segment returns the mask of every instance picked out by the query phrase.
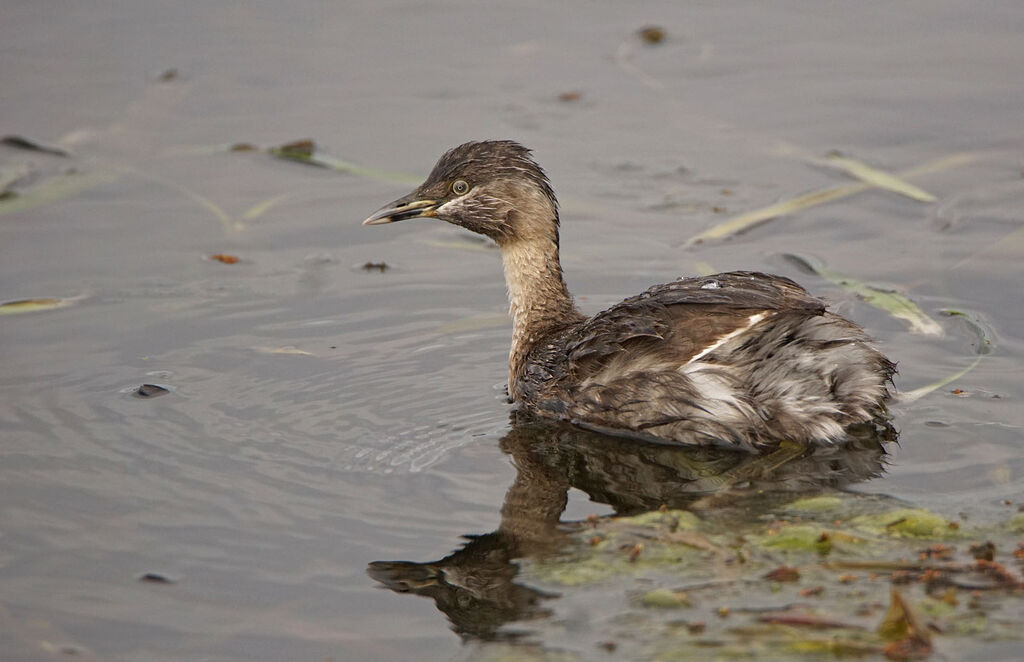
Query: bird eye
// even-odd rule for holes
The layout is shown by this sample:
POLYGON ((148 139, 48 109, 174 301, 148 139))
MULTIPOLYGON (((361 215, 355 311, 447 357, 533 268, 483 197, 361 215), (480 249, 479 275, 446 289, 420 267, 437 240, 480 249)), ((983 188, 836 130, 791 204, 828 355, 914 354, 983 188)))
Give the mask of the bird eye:
POLYGON ((456 180, 452 185, 452 190, 455 194, 459 195, 463 195, 469 191, 470 187, 466 181, 462 180, 456 180))

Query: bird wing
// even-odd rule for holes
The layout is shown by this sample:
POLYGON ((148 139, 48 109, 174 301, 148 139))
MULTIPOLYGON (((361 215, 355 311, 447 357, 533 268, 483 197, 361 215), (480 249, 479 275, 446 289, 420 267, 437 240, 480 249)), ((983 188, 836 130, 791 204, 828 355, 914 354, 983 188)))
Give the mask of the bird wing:
POLYGON ((687 443, 723 442, 738 447, 750 447, 760 442, 749 432, 769 415, 749 392, 743 372, 715 360, 716 353, 733 352, 745 343, 744 332, 760 325, 777 342, 809 318, 822 315, 826 306, 789 279, 752 272, 731 272, 708 277, 684 279, 653 287, 600 313, 564 337, 562 342, 546 346, 550 356, 538 355, 532 367, 545 372, 534 376, 539 388, 529 396, 540 413, 602 430, 607 429, 687 443))
POLYGON ((687 278, 655 286, 596 315, 584 324, 564 348, 573 369, 578 370, 602 357, 618 353, 628 346, 647 340, 668 350, 661 341, 668 341, 673 354, 683 361, 690 359, 716 339, 751 324, 752 315, 762 312, 790 312, 810 316, 824 314, 825 304, 788 278, 755 272, 737 271, 707 277, 687 278))

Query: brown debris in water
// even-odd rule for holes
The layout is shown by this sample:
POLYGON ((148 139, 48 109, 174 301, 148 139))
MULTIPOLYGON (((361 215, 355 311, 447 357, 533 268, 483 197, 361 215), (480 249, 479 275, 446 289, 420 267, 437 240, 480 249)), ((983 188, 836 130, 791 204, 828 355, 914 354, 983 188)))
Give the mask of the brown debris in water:
POLYGON ((642 41, 649 45, 654 45, 662 43, 666 39, 667 35, 665 29, 659 26, 650 25, 642 28, 637 31, 637 34, 642 41))
POLYGON ((212 260, 218 261, 225 264, 236 264, 241 260, 236 256, 228 254, 219 253, 207 256, 212 260))
POLYGON ((140 398, 152 398, 164 395, 169 393, 169 389, 155 384, 147 384, 149 383, 140 385, 133 393, 134 396, 140 398))
POLYGON ((932 652, 930 631, 922 624, 917 614, 899 591, 893 587, 891 594, 891 603, 877 630, 880 636, 891 642, 882 649, 887 658, 895 660, 917 660, 927 658, 932 652))
POLYGON ((990 562, 994 560, 996 550, 994 542, 987 541, 986 542, 970 545, 969 550, 970 554, 976 559, 990 562))
POLYGON ((847 623, 818 616, 811 614, 795 613, 772 613, 763 615, 758 618, 759 622, 781 625, 813 628, 818 629, 864 629, 861 625, 847 623))
POLYGON ((793 582, 798 581, 800 577, 800 573, 796 568, 789 566, 781 566, 764 575, 763 578, 770 581, 781 582, 793 582))
POLYGON ((940 543, 936 543, 920 551, 918 556, 920 560, 936 559, 937 560, 948 560, 952 559, 956 549, 951 546, 940 543))
POLYGON ((276 148, 276 152, 283 156, 290 157, 311 157, 316 149, 315 142, 311 139, 303 139, 284 144, 276 148))

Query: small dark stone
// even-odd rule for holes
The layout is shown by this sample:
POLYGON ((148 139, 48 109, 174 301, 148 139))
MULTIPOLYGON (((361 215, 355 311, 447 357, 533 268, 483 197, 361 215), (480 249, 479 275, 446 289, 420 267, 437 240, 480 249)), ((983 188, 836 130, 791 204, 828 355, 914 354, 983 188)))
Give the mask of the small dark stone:
POLYGON ((169 393, 169 389, 155 384, 142 384, 133 394, 134 396, 140 398, 148 398, 157 397, 169 393))

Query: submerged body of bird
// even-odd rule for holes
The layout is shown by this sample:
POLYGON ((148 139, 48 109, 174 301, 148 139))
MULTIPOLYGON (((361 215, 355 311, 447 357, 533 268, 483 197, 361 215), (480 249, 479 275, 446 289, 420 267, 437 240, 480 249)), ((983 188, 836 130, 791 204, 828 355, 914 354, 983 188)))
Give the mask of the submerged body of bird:
POLYGON ((548 179, 524 147, 512 141, 469 142, 445 153, 422 185, 364 220, 367 226, 416 218, 437 218, 492 238, 501 250, 514 325, 509 361, 508 396, 532 412, 612 434, 675 443, 717 443, 756 450, 776 447, 783 439, 816 445, 843 442, 850 426, 884 424, 894 364, 872 346, 869 336, 854 323, 826 310, 825 305, 788 278, 753 272, 732 272, 659 284, 588 319, 578 311, 564 281, 559 260, 558 205, 548 179))

